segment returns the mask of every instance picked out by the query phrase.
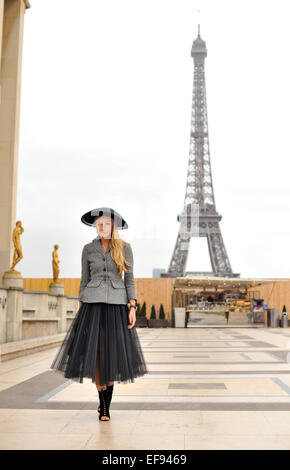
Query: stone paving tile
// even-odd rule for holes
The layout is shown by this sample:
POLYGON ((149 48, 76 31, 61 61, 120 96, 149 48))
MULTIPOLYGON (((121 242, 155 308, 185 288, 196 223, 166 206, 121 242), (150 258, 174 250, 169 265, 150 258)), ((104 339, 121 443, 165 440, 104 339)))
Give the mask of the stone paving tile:
POLYGON ((127 434, 125 433, 117 436, 111 436, 107 434, 99 435, 101 434, 93 435, 85 445, 86 450, 100 449, 113 450, 111 449, 120 450, 126 449, 139 450, 148 450, 146 449, 155 450, 163 449, 172 450, 185 450, 185 441, 183 433, 175 435, 167 430, 167 432, 160 433, 155 427, 155 432, 150 432, 150 434, 146 434, 142 429, 138 432, 136 431, 132 434, 127 434))
POLYGON ((249 437, 248 434, 236 436, 229 435, 217 436, 199 436, 187 434, 185 436, 185 449, 188 450, 285 450, 290 448, 290 439, 282 441, 274 436, 261 436, 249 437))
POLYGON ((83 434, 79 435, 75 434, 67 434, 62 436, 54 432, 50 433, 45 432, 39 433, 33 433, 21 431, 13 433, 0 432, 0 449, 3 450, 80 450, 85 449, 87 443, 91 437, 91 434, 83 434))

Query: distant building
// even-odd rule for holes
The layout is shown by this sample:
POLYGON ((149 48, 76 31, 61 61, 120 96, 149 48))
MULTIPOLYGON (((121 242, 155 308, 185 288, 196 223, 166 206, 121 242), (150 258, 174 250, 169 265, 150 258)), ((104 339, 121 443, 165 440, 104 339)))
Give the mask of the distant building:
POLYGON ((155 278, 159 278, 161 277, 160 274, 166 272, 166 269, 162 268, 154 268, 152 271, 152 277, 155 278))

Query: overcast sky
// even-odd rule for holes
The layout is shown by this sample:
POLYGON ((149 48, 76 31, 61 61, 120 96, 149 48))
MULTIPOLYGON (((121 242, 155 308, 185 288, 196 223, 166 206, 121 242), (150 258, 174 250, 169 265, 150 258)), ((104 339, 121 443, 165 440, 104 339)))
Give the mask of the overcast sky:
MULTIPOLYGON (((211 162, 216 209, 222 216, 220 227, 233 271, 244 277, 289 277, 290 200, 289 169, 290 146, 289 139, 290 79, 289 50, 290 38, 288 1, 271 1, 115 0, 31 0, 31 7, 25 14, 21 100, 17 216, 23 223, 24 231, 21 239, 24 256, 18 267, 24 277, 52 277, 51 254, 55 243, 59 244, 60 277, 80 277, 80 260, 82 247, 96 236, 95 230, 81 223, 80 218, 83 213, 100 206, 109 206, 121 213, 130 226, 119 234, 133 246, 136 277, 151 277, 153 268, 168 268, 179 228, 176 215, 183 209, 188 160, 193 73, 191 47, 200 22, 201 37, 206 41, 208 53, 205 63, 211 162)), ((192 238, 187 270, 211 270, 206 238, 192 238)))

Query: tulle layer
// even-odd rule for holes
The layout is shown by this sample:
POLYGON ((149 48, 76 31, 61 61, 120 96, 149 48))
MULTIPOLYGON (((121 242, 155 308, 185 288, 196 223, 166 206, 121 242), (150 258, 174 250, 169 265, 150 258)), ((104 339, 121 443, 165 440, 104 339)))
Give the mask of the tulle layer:
POLYGON ((94 383, 98 377, 98 384, 104 385, 110 381, 126 382, 134 382, 134 378, 145 375, 148 371, 143 355, 136 327, 128 329, 129 319, 129 308, 125 304, 87 303, 83 302, 71 324, 61 345, 50 367, 57 372, 61 372, 66 378, 82 383, 84 378, 90 378, 94 383))

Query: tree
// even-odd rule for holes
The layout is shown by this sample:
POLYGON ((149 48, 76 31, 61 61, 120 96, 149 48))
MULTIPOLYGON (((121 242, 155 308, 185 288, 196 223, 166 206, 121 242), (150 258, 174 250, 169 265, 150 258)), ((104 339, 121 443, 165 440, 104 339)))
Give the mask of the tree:
POLYGON ((142 317, 146 317, 146 303, 144 300, 142 307, 140 311, 140 316, 142 317))
POLYGON ((161 304, 159 310, 159 319, 165 319, 165 313, 164 311, 163 304, 161 304))
POLYGON ((156 319, 156 313, 155 306, 153 305, 151 305, 151 312, 150 319, 156 319))

